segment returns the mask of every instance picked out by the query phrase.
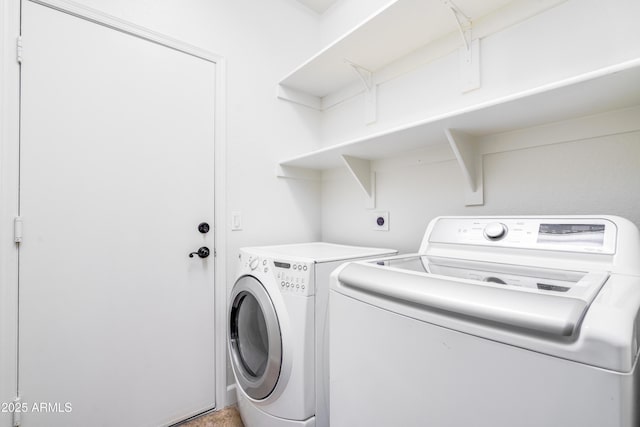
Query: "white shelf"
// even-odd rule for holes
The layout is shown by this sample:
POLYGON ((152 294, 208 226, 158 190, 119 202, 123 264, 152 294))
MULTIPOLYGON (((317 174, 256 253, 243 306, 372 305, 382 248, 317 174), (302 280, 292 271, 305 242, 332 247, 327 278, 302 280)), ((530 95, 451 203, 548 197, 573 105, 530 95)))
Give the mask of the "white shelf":
MULTIPOLYGON (((346 166, 352 169, 346 159, 359 159, 367 161, 394 157, 406 152, 438 144, 450 144, 468 183, 467 194, 467 204, 482 204, 482 161, 474 151, 474 138, 546 124, 640 105, 640 58, 634 60, 476 105, 431 117, 363 138, 347 141, 281 161, 279 176, 296 178, 306 174, 306 178, 318 176, 317 171, 346 166)), ((368 197, 375 198, 374 188, 368 188, 361 177, 357 179, 368 197)), ((366 165, 359 161, 359 169, 366 170, 366 165)), ((352 170, 354 176, 364 176, 364 174, 352 170)))
MULTIPOLYGON (((361 71, 366 70, 372 73, 447 35, 462 31, 451 8, 455 8, 464 15, 457 15, 461 25, 469 24, 465 16, 472 22, 499 10, 512 9, 504 18, 502 26, 507 26, 554 6, 565 0, 539 0, 535 2, 519 2, 511 0, 396 0, 391 2, 294 70, 279 82, 279 97, 294 102, 322 110, 322 98, 350 85, 358 81, 360 77, 351 64, 357 65, 361 71)), ((501 29, 493 26, 483 30, 481 34, 474 34, 473 38, 501 29)), ((463 39, 460 37, 459 46, 464 46, 463 39)))
POLYGON ((482 136, 545 124, 628 107, 640 104, 640 58, 620 64, 476 105, 431 117, 363 138, 346 141, 324 148, 281 161, 280 166, 322 170, 344 166, 342 155, 371 160, 393 157, 403 152, 424 148, 430 145, 448 143, 444 129, 455 129, 474 136, 482 136))
MULTIPOLYGON (((440 49, 460 49, 461 92, 465 92, 479 88, 479 53, 478 40, 559 4, 566 0, 539 0, 535 2, 514 0, 396 0, 389 3, 346 34, 301 65, 279 82, 278 96, 283 99, 320 110, 338 102, 341 96, 352 96, 357 87, 352 85, 360 80, 364 88, 365 124, 376 122, 377 85, 390 75, 396 75, 420 59, 432 45, 440 49), (458 44, 450 35, 458 32, 462 35, 458 44)), ((388 158, 436 144, 449 145, 459 164, 466 181, 465 195, 467 204, 483 204, 482 157, 476 142, 479 137, 621 109, 640 105, 640 58, 631 61, 455 110, 437 114, 426 114, 424 119, 361 138, 341 142, 331 146, 284 160, 279 163, 278 176, 301 179, 318 179, 319 171, 346 166, 363 191, 369 207, 375 206, 375 176, 370 161, 388 158)))
MULTIPOLYGON (((369 70, 374 71, 447 34, 458 31, 458 27, 450 8, 444 4, 443 0, 397 0, 376 13, 358 26, 308 60, 279 82, 279 85, 321 98, 357 80, 357 74, 345 63, 345 59, 369 70)), ((482 16, 507 4, 512 0, 455 0, 456 6, 472 19, 482 16)))

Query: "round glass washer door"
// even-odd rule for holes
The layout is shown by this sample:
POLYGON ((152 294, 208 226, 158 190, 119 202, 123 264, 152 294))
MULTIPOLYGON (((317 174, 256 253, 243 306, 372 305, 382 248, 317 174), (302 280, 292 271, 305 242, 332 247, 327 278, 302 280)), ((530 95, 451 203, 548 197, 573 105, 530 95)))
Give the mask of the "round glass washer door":
POLYGON ((231 360, 239 385, 249 397, 258 400, 266 399, 274 389, 280 376, 282 360, 282 341, 280 327, 275 309, 267 291, 259 280, 251 276, 242 276, 234 285, 230 299, 231 303, 229 313, 229 335, 231 360))

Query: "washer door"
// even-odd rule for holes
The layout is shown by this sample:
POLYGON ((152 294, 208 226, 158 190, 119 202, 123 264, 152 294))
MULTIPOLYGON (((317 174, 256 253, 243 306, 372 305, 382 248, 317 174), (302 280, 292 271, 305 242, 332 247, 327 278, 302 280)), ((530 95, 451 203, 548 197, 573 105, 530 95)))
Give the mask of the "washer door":
POLYGON ((282 341, 280 327, 275 309, 268 293, 260 281, 252 276, 242 276, 234 285, 231 296, 229 327, 230 352, 233 366, 239 385, 249 397, 258 400, 268 397, 275 387, 278 381, 281 369, 282 355, 282 341))

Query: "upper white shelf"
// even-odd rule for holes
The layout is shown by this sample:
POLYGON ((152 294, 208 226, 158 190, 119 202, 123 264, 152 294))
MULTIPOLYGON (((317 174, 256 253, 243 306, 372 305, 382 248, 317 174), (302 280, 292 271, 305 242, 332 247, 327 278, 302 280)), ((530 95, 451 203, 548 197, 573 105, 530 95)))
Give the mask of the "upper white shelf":
POLYGON ((482 136, 524 128, 640 105, 640 58, 623 63, 479 104, 438 115, 362 138, 346 141, 305 154, 281 161, 280 165, 300 168, 322 170, 344 166, 343 155, 370 160, 387 158, 408 151, 423 148, 431 145, 448 143, 444 129, 454 129, 473 136, 482 136))
MULTIPOLYGON (((373 72, 450 33, 459 31, 455 17, 445 0, 396 0, 377 12, 355 28, 308 60, 279 82, 280 86, 321 98, 346 86, 359 79, 351 68, 345 63, 345 59, 366 69, 373 72)), ((484 16, 512 2, 512 0, 454 0, 455 5, 471 20, 484 16)), ((547 0, 539 3, 554 3, 547 0)))

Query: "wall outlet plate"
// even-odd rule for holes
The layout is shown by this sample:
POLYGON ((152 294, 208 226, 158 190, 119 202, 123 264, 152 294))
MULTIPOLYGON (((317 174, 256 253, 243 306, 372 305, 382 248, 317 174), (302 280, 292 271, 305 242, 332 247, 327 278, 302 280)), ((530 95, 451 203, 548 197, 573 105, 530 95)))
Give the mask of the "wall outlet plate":
POLYGON ((389 231, 389 211, 376 211, 372 213, 371 223, 373 230, 380 231, 389 231))

